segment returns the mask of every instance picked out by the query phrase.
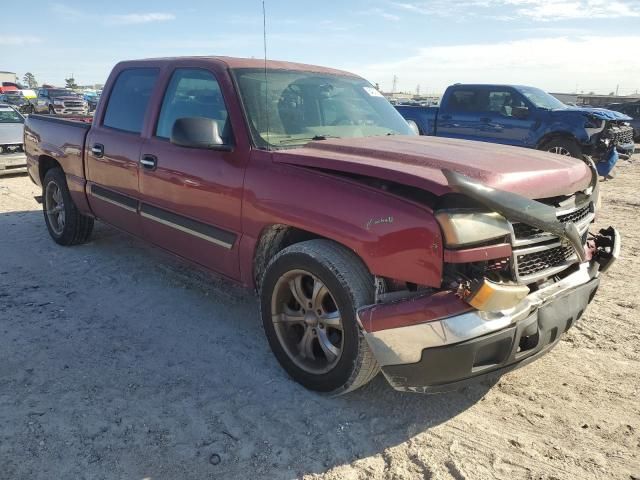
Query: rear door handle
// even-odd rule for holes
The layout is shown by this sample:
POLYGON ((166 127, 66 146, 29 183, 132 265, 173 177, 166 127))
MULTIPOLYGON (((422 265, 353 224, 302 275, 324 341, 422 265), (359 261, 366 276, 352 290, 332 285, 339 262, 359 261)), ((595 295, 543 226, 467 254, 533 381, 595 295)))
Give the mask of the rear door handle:
POLYGON ((102 144, 96 143, 91 147, 91 151, 94 156, 98 158, 100 158, 104 156, 104 145, 102 144))
POLYGON ((145 169, 150 170, 155 170, 157 166, 157 157, 153 155, 147 154, 143 154, 141 158, 140 159, 140 163, 145 169))

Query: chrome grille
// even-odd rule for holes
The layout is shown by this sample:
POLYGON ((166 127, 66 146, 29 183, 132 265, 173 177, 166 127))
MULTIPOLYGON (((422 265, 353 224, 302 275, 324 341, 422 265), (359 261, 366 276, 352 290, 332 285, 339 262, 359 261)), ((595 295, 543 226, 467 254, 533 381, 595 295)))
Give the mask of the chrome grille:
MULTIPOLYGON (((530 241, 540 237, 549 237, 549 234, 535 227, 526 224, 518 223, 513 224, 514 233, 516 240, 530 241)), ((572 222, 578 224, 580 224, 591 216, 591 208, 589 203, 575 210, 557 215, 558 220, 562 223, 572 222)))
POLYGON ((64 101, 64 104, 65 108, 81 108, 83 107, 83 103, 80 101, 64 101))
MULTIPOLYGON (((520 223, 512 224, 513 230, 512 244, 513 248, 513 271, 518 282, 525 283, 531 283, 553 275, 561 271, 571 264, 577 261, 577 256, 572 246, 566 243, 556 236, 532 226, 520 223)), ((557 210, 557 218, 562 223, 573 222, 577 227, 585 242, 588 228, 594 217, 591 204, 589 203, 569 210, 562 208, 557 210)))
POLYGON ((23 145, 21 144, 4 144, 0 145, 0 154, 10 154, 22 152, 24 151, 23 145))
POLYGON ((518 273, 519 277, 524 278, 532 276, 544 271, 566 266, 568 261, 576 257, 575 252, 572 246, 559 245, 555 247, 518 255, 517 256, 518 273))
POLYGON ((629 126, 619 126, 621 127, 616 127, 612 129, 612 137, 613 143, 617 145, 623 144, 628 144, 633 143, 633 127, 629 126))

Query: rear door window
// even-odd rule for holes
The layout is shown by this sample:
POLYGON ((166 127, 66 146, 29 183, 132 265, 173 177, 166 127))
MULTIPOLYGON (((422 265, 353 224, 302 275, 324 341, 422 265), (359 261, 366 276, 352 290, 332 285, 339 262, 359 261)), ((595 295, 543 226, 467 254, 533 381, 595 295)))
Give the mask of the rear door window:
POLYGON ((158 68, 135 68, 122 71, 118 76, 111 90, 103 122, 103 126, 137 134, 142 131, 145 115, 159 72, 158 68))

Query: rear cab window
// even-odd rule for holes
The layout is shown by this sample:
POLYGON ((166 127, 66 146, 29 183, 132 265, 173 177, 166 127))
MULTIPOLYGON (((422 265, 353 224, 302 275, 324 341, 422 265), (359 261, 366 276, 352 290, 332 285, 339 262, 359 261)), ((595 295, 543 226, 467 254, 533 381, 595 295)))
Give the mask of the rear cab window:
POLYGON ((147 109, 159 72, 159 68, 132 68, 121 71, 112 87, 102 124, 106 127, 127 132, 141 134, 147 109))

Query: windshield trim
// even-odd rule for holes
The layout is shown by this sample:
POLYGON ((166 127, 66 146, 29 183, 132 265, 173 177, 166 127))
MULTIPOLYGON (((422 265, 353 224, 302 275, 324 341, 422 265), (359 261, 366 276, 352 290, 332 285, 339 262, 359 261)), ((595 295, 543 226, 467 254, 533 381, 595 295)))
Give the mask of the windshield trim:
MULTIPOLYGON (((266 69, 253 67, 234 67, 228 69, 234 89, 240 105, 245 126, 249 135, 251 147, 259 150, 270 151, 286 150, 304 147, 314 140, 310 140, 302 144, 285 144, 277 145, 267 142, 256 130, 250 120, 249 115, 239 83, 238 78, 238 73, 248 72, 263 73, 266 69), (260 141, 265 142, 262 146, 260 141)), ((362 77, 346 72, 318 72, 301 68, 267 68, 265 72, 276 73, 284 72, 287 73, 294 73, 320 75, 338 78, 353 81, 360 81, 373 88, 372 84, 362 77)), ((352 138, 330 135, 315 135, 319 137, 323 136, 327 139, 344 138, 352 138)), ((395 108, 391 104, 391 108, 395 108)))
POLYGON ((565 109, 569 108, 568 106, 546 91, 536 87, 522 86, 517 89, 531 104, 537 108, 548 109, 552 110, 565 109), (542 93, 549 98, 553 99, 553 101, 558 102, 559 106, 551 108, 547 107, 549 106, 540 105, 535 102, 527 95, 526 91, 533 93, 541 92, 542 93))

